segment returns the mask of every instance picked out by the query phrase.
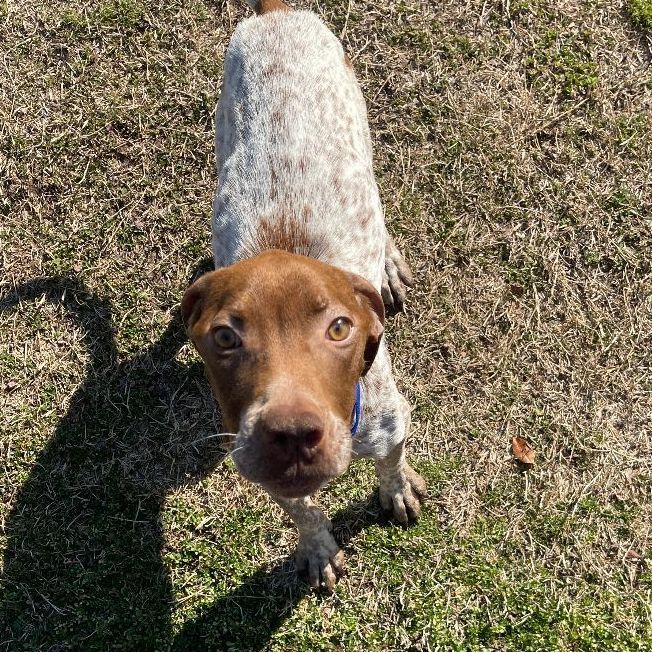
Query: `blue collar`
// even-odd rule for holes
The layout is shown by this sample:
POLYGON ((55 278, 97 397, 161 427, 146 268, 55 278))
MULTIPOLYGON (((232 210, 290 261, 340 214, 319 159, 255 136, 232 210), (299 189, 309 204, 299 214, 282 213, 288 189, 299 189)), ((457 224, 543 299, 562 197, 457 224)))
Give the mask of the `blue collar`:
POLYGON ((360 381, 356 382, 355 395, 355 403, 353 408, 351 430, 351 435, 355 436, 358 430, 361 421, 362 413, 362 385, 360 381))

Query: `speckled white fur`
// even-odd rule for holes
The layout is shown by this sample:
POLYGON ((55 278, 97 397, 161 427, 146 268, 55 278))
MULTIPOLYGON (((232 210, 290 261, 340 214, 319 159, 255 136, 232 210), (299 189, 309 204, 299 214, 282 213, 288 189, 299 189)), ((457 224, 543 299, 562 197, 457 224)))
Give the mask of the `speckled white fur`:
POLYGON ((225 57, 224 83, 216 118, 216 151, 218 186, 214 204, 213 243, 216 265, 228 265, 248 255, 261 219, 273 225, 282 219, 304 224, 315 245, 314 250, 295 253, 316 254, 323 261, 364 276, 380 290, 384 265, 385 239, 384 217, 372 168, 372 152, 365 103, 352 70, 344 62, 344 51, 339 41, 313 13, 302 11, 275 11, 263 16, 253 16, 241 22, 235 31, 225 57))

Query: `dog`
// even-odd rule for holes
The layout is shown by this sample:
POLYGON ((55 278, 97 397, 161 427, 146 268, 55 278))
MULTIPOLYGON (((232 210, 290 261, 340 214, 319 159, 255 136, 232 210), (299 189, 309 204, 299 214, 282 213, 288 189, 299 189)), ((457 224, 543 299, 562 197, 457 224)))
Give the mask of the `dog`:
POLYGON ((187 289, 182 301, 182 312, 190 338, 201 356, 226 429, 234 435, 232 458, 242 476, 262 486, 293 520, 300 534, 295 561, 312 586, 332 590, 343 569, 344 556, 331 534, 331 523, 309 496, 346 470, 352 456, 373 458, 376 465, 381 506, 404 526, 420 516, 420 504, 427 495, 425 482, 406 462, 404 449, 410 423, 410 407, 396 387, 383 335, 385 307, 400 309, 412 279, 408 266, 388 234, 372 165, 372 148, 364 99, 341 43, 313 12, 293 10, 279 0, 249 2, 255 13, 238 24, 225 54, 223 86, 217 109, 215 145, 217 181, 212 224, 215 271, 203 276, 187 289))

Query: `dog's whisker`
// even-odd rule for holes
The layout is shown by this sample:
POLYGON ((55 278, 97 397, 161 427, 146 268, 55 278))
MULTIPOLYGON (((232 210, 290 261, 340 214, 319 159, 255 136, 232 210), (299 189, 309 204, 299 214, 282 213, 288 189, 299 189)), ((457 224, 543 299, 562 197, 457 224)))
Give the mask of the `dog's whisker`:
POLYGON ((237 435, 234 433, 216 433, 200 438, 190 442, 190 445, 194 445, 210 439, 219 438, 228 438, 226 437, 235 438, 237 435))

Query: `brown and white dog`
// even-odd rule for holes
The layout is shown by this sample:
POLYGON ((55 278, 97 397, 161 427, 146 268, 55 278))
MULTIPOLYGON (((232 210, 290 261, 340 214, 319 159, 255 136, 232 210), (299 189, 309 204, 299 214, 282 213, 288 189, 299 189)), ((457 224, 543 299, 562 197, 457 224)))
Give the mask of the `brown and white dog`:
POLYGON ((374 458, 379 478, 381 505, 403 524, 417 518, 426 489, 424 481, 405 461, 404 446, 410 423, 410 409, 394 382, 389 356, 383 340, 384 303, 400 308, 411 273, 387 232, 372 165, 372 150, 364 99, 340 42, 312 12, 291 10, 280 0, 250 2, 257 15, 244 20, 236 29, 226 53, 224 81, 216 118, 217 189, 214 202, 213 243, 216 271, 203 276, 187 290, 181 306, 190 337, 202 357, 227 430, 235 433, 232 457, 242 475, 265 488, 291 517, 299 530, 297 569, 307 571, 311 585, 332 589, 344 558, 330 533, 330 522, 308 497, 346 469, 352 455, 374 458))

